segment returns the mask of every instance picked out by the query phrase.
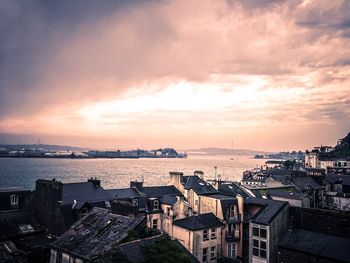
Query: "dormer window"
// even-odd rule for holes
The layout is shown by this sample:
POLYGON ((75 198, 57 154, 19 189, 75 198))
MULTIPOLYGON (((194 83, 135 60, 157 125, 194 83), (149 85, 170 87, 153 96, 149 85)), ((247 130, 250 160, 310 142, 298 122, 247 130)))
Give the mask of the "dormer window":
POLYGON ((10 202, 11 206, 18 206, 18 199, 19 199, 17 194, 14 194, 10 195, 10 202))
POLYGON ((158 200, 154 200, 153 203, 153 210, 159 210, 159 201, 158 200))
POLYGON ((138 206, 138 199, 132 199, 132 204, 133 204, 137 206, 138 206))

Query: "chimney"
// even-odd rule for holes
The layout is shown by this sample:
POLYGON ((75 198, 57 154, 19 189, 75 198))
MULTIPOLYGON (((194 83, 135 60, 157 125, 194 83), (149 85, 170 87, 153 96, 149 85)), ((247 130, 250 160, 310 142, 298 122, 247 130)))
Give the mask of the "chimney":
POLYGON ((204 172, 199 170, 195 170, 197 171, 194 171, 194 175, 197 176, 203 180, 204 180, 204 172))
POLYGON ((183 178, 183 173, 181 172, 169 172, 170 176, 170 185, 172 185, 178 189, 180 189, 180 185, 183 178))
POLYGON ((134 181, 130 181, 130 188, 131 188, 135 187, 138 191, 142 191, 143 186, 143 182, 139 182, 136 180, 134 181))
POLYGON ((100 187, 100 180, 99 180, 95 177, 96 178, 90 177, 92 178, 88 179, 88 182, 92 182, 96 188, 100 187))

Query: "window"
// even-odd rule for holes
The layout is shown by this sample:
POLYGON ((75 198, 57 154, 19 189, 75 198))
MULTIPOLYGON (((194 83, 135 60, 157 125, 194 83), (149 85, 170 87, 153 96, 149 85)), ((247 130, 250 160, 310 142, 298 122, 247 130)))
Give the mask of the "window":
POLYGON ((264 238, 268 237, 267 236, 267 232, 266 228, 253 227, 253 236, 264 238))
POLYGON ((203 241, 208 240, 209 240, 208 235, 208 230, 206 229, 207 230, 203 230, 203 241))
POLYGON ((217 229, 213 228, 211 230, 211 239, 216 239, 216 230, 217 229))
POLYGON ((203 251, 202 262, 207 262, 207 256, 208 248, 203 248, 203 251))
POLYGON ((57 251, 56 262, 57 263, 61 263, 62 261, 62 253, 57 251))
POLYGON ((235 218, 234 207, 234 205, 231 205, 230 208, 230 216, 229 214, 230 218, 231 219, 235 218))
POLYGON ((132 199, 132 204, 137 206, 138 204, 138 199, 132 199))
POLYGON ((253 254, 254 256, 266 259, 267 255, 267 231, 266 227, 262 226, 256 226, 258 225, 254 226, 253 227, 253 245, 252 243, 253 250, 253 254))
POLYGON ((111 208, 110 202, 109 201, 105 201, 105 207, 107 208, 111 208))
POLYGON ((14 194, 10 195, 10 200, 11 206, 17 206, 18 204, 18 195, 17 194, 14 194))
POLYGON ((170 216, 170 207, 167 207, 167 213, 166 211, 167 216, 170 216))
POLYGON ((152 222, 152 227, 153 229, 157 229, 158 227, 158 219, 153 219, 152 222))
POLYGON ((236 253, 237 249, 236 248, 236 244, 232 243, 234 244, 228 244, 228 257, 231 258, 236 258, 236 253))
POLYGON ((216 259, 216 246, 212 246, 210 250, 210 258, 211 260, 216 259))
POLYGON ((159 208, 159 201, 158 200, 154 200, 153 205, 153 210, 158 210, 159 208))

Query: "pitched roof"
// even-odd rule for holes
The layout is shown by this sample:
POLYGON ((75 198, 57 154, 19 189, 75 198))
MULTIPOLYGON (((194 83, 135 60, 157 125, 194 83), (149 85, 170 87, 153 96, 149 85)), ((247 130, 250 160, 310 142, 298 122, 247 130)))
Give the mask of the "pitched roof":
POLYGON ((261 198, 248 197, 245 201, 245 204, 250 205, 255 205, 263 207, 259 210, 259 212, 254 215, 252 219, 253 222, 258 224, 262 224, 266 225, 270 223, 287 204, 288 206, 288 202, 274 200, 261 198))
POLYGON ((43 229, 43 228, 39 226, 38 222, 34 216, 33 216, 29 210, 15 210, 11 211, 6 211, 0 212, 0 240, 4 240, 24 234, 39 231, 43 229), (29 224, 33 229, 27 227, 29 224))
POLYGON ((281 190, 277 189, 271 189, 268 191, 268 195, 271 197, 272 196, 284 198, 288 199, 303 200, 307 195, 305 193, 291 192, 281 190))
POLYGON ((143 187, 142 189, 142 193, 144 193, 149 198, 160 198, 166 195, 181 196, 182 196, 182 194, 177 188, 172 185, 170 186, 157 186, 143 187))
POLYGON ((290 250, 292 250, 321 257, 329 259, 332 261, 343 262, 349 262, 350 256, 350 239, 342 238, 323 234, 319 233, 306 231, 302 230, 294 230, 292 231, 288 231, 283 237, 279 243, 278 247, 290 250))
POLYGON ((84 259, 88 259, 99 254, 104 250, 109 248, 112 244, 116 244, 128 236, 128 231, 133 229, 144 220, 144 216, 139 216, 135 218, 112 214, 106 209, 98 208, 94 207, 88 214, 78 221, 67 231, 58 238, 52 245, 54 247, 84 259))
POLYGON ((292 184, 294 184, 300 191, 304 190, 308 188, 318 189, 322 189, 322 188, 312 177, 308 176, 295 176, 297 177, 292 177, 292 184))
POLYGON ((202 179, 197 176, 193 175, 195 176, 183 176, 183 181, 184 187, 186 190, 193 189, 198 195, 202 195, 219 193, 212 185, 202 179))
POLYGON ((175 196, 172 196, 167 195, 163 196, 160 200, 161 203, 173 206, 178 200, 175 196))
POLYGON ((78 183, 66 183, 62 185, 62 204, 73 204, 75 199, 76 200, 90 202, 106 200, 112 200, 111 196, 100 186, 96 186, 93 182, 80 182, 78 183))
POLYGON ((220 183, 218 188, 220 193, 225 194, 227 194, 235 196, 238 194, 242 196, 244 198, 251 196, 235 182, 231 182, 229 183, 220 183))
POLYGON ((336 183, 341 183, 343 185, 350 185, 350 176, 348 175, 340 176, 333 175, 329 176, 326 176, 325 180, 326 180, 333 184, 336 183))
POLYGON ((136 190, 138 189, 132 188, 125 188, 121 189, 108 189, 104 190, 109 194, 112 196, 111 197, 119 199, 131 198, 136 198, 140 196, 140 193, 136 190))
POLYGON ((215 228, 223 226, 223 223, 212 213, 207 213, 205 214, 201 214, 181 219, 177 220, 174 221, 173 224, 178 226, 184 228, 195 231, 198 230, 204 229, 215 228))

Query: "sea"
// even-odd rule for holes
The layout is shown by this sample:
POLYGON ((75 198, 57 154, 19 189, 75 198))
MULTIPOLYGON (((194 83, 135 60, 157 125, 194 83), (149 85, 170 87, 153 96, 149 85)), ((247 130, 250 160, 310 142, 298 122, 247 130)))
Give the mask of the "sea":
POLYGON ((186 175, 192 175, 194 171, 199 170, 204 172, 205 179, 214 179, 215 175, 215 171, 224 180, 241 181, 243 171, 264 165, 265 160, 259 159, 249 156, 228 156, 190 155, 187 159, 159 158, 123 159, 60 159, 38 158, 0 158, 0 188, 15 187, 20 187, 31 190, 35 189, 35 181, 38 179, 55 179, 65 183, 85 181, 91 177, 100 179, 102 187, 106 189, 111 188, 122 188, 129 187, 130 180, 143 180, 145 186, 166 185, 169 183, 169 171, 175 171, 182 172, 186 175))

